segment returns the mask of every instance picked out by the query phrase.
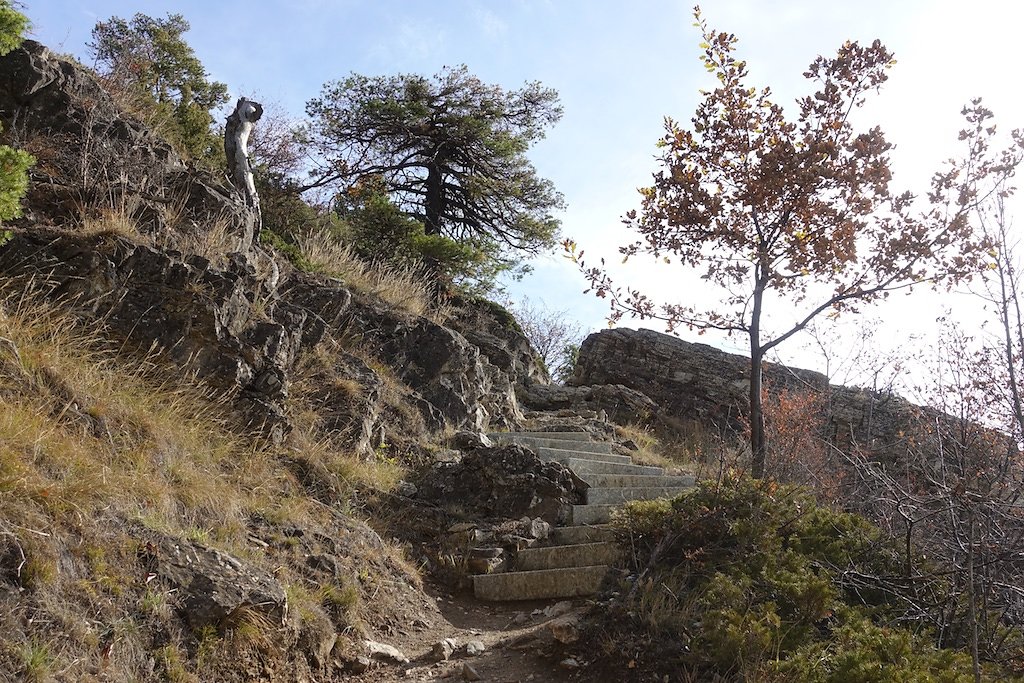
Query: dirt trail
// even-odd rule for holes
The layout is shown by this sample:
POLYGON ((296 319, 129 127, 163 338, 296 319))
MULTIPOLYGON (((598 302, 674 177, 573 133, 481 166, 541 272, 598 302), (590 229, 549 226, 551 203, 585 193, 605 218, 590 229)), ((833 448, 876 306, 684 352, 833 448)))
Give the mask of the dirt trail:
POLYGON ((573 680, 575 671, 562 668, 560 663, 567 655, 552 657, 551 621, 558 619, 564 621, 583 608, 584 601, 567 602, 547 601, 505 603, 486 603, 475 600, 471 595, 427 588, 432 603, 427 615, 395 631, 385 642, 398 648, 411 660, 408 664, 374 662, 366 672, 351 679, 376 683, 479 680, 485 683, 560 683, 573 680), (446 638, 453 639, 458 648, 448 661, 434 662, 431 657, 432 647, 446 638), (470 656, 464 652, 469 641, 479 641, 486 647, 482 654, 470 656), (467 665, 480 677, 475 678, 465 669, 467 665))

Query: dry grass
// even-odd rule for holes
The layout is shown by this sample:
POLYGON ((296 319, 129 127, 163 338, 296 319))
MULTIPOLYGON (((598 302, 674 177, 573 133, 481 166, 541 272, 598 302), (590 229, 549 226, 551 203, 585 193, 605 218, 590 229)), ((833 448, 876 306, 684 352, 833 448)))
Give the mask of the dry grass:
POLYGON ((425 270, 364 261, 354 254, 349 246, 341 243, 328 230, 316 230, 298 239, 298 245, 303 257, 316 270, 343 280, 345 284, 358 292, 378 298, 396 308, 418 316, 428 317, 440 323, 451 316, 451 311, 445 304, 436 302, 430 276, 425 270))
POLYGON ((633 441, 639 449, 631 454, 636 464, 651 466, 663 467, 668 472, 684 472, 691 473, 696 469, 694 454, 687 448, 678 444, 665 444, 650 428, 636 425, 629 425, 623 426, 615 425, 616 437, 633 441))
POLYGON ((162 205, 163 219, 167 229, 161 230, 155 238, 155 244, 160 247, 177 250, 185 254, 196 254, 208 260, 216 267, 223 267, 228 254, 242 250, 241 238, 232 232, 232 220, 226 216, 221 216, 198 227, 188 218, 184 200, 162 205))
POLYGON ((122 193, 116 198, 112 193, 103 203, 90 205, 79 205, 78 212, 80 218, 77 232, 88 236, 113 235, 127 238, 139 242, 149 243, 149 240, 143 235, 136 217, 141 202, 136 195, 128 196, 122 193))
MULTIPOLYGON (((155 656, 159 673, 172 680, 212 680, 195 655, 197 637, 186 630, 169 605, 167 595, 140 580, 138 527, 200 541, 261 564, 262 552, 247 541, 254 519, 319 528, 335 528, 339 508, 318 503, 294 472, 293 454, 263 446, 235 430, 224 400, 160 368, 155 358, 127 360, 108 348, 99 331, 79 324, 72 316, 10 293, 0 297, 0 583, 11 582, 21 589, 0 598, 0 681, 6 671, 25 679, 50 680, 56 670, 67 680, 95 680, 88 672, 105 671, 106 680, 150 680, 147 662, 155 656), (154 630, 166 635, 162 654, 150 651, 154 630), (102 643, 114 637, 119 656, 108 660, 102 643)), ((302 456, 326 473, 334 500, 340 503, 355 490, 392 487, 403 472, 396 464, 380 459, 365 460, 321 442, 302 448, 302 456)), ((241 618, 235 635, 246 641, 258 640, 263 629, 241 618)), ((387 545, 354 562, 384 562, 400 551, 387 545)), ((283 581, 299 570, 283 562, 277 569, 283 581)), ((219 640, 217 647, 237 647, 238 637, 219 640)), ((358 602, 341 595, 349 606, 358 602)))

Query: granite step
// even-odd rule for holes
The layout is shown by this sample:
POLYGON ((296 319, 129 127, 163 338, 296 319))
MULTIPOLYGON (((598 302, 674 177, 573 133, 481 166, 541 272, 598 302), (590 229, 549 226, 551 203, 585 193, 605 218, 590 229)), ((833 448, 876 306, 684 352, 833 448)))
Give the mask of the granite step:
POLYGON ((549 448, 579 452, 611 454, 615 453, 615 446, 608 442, 584 441, 577 441, 562 439, 555 439, 537 434, 498 433, 487 435, 491 440, 497 443, 517 443, 529 447, 549 448))
POLYGON ((515 571, 527 571, 614 564, 621 554, 617 544, 610 542, 595 542, 591 543, 540 547, 521 550, 517 552, 515 560, 515 571))
POLYGON ((488 436, 492 438, 503 436, 536 436, 553 439, 582 442, 595 442, 593 435, 587 432, 557 432, 535 431, 519 431, 515 432, 504 432, 488 433, 488 436))
POLYGON ((608 473, 584 473, 574 470, 579 477, 593 488, 653 488, 690 487, 695 484, 694 477, 687 475, 652 475, 608 473))
POLYGON ((659 498, 672 498, 692 490, 692 486, 670 487, 623 487, 591 488, 586 490, 586 501, 588 505, 612 505, 634 500, 651 500, 659 498))
POLYGON ((478 575, 473 577, 474 596, 480 600, 499 601, 530 600, 564 598, 592 595, 597 593, 610 568, 606 565, 576 567, 478 575))
POLYGON ((552 545, 563 545, 593 543, 614 540, 614 533, 610 525, 581 525, 577 526, 558 527, 552 528, 548 540, 552 545))
POLYGON ((571 521, 573 525, 586 525, 603 524, 610 521, 614 510, 620 508, 620 504, 597 505, 590 504, 586 505, 574 505, 572 508, 571 521))
POLYGON ((602 460, 596 460, 589 457, 567 457, 561 456, 551 457, 540 455, 541 459, 559 462, 566 466, 583 479, 587 475, 614 474, 659 476, 664 474, 664 469, 660 467, 639 465, 617 462, 610 462, 602 460))
POLYGON ((542 447, 533 447, 533 449, 542 460, 553 460, 565 458, 571 458, 584 459, 624 465, 632 465, 632 457, 625 455, 599 453, 570 450, 542 447))

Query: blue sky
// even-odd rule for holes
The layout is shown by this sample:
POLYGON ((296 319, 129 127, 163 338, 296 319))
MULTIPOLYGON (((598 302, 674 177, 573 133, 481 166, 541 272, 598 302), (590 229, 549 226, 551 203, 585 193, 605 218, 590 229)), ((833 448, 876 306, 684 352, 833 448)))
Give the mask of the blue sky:
MULTIPOLYGON (((33 37, 53 48, 87 59, 85 46, 95 21, 142 12, 155 16, 180 11, 193 25, 186 37, 213 77, 228 84, 232 93, 275 101, 297 117, 325 83, 353 72, 372 75, 406 72, 434 74, 443 66, 465 63, 481 79, 513 89, 536 79, 560 92, 566 116, 530 154, 536 165, 567 197, 562 230, 591 254, 617 262, 616 247, 632 239, 619 224, 621 215, 638 204, 636 188, 649 182, 664 115, 687 121, 696 106, 699 88, 711 86, 698 58, 699 37, 692 25, 692 2, 580 0, 458 0, 357 2, 344 0, 131 2, 90 0, 26 0, 24 9, 34 23, 33 37)), ((896 146, 896 182, 919 190, 941 160, 954 154, 960 107, 973 96, 983 96, 1003 128, 1024 127, 1024 102, 1019 71, 1024 62, 1024 43, 1018 39, 1024 11, 1006 0, 934 1, 718 0, 705 6, 705 16, 711 26, 738 34, 740 56, 749 62, 753 85, 771 85, 782 104, 804 93, 801 73, 817 54, 830 54, 846 39, 868 41, 880 37, 899 60, 885 89, 864 111, 865 122, 879 123, 896 146)), ((572 265, 556 254, 537 261, 535 273, 512 292, 569 312, 593 330, 602 327, 606 309, 602 302, 582 294, 585 284, 572 265)), ((701 298, 706 292, 676 266, 652 267, 646 263, 621 269, 621 275, 672 302, 701 298)), ((916 298, 912 304, 897 301, 879 310, 894 343, 935 326, 916 298)), ((953 298, 933 301, 929 308, 956 302, 953 298)))

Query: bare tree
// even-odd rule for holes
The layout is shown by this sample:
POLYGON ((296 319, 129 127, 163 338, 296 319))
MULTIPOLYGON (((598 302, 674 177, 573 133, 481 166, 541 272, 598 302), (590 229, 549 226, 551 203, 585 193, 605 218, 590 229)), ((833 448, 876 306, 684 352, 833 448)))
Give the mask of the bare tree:
POLYGON ((583 327, 566 309, 553 311, 543 304, 535 304, 528 297, 516 302, 506 302, 506 306, 513 314, 552 378, 561 383, 565 382, 573 371, 580 344, 586 335, 583 327))

